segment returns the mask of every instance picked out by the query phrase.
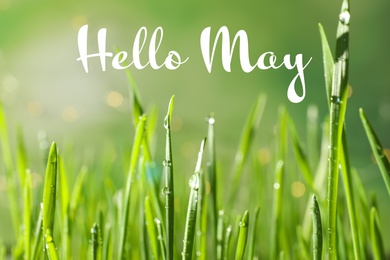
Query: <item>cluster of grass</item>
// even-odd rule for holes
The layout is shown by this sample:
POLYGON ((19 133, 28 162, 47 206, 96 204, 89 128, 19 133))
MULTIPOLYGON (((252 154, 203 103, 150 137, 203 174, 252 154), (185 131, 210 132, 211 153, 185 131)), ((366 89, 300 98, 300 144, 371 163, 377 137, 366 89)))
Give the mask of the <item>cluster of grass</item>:
MULTIPOLYGON (((15 241, 14 245, 6 245, 0 241, 0 260, 10 256, 14 259, 176 259, 180 257, 184 259, 324 259, 386 259, 386 253, 375 198, 368 199, 358 174, 350 165, 344 120, 348 93, 348 68, 349 2, 345 0, 342 7, 337 35, 336 56, 332 56, 323 28, 320 26, 325 72, 325 82, 329 103, 329 116, 324 120, 322 129, 318 128, 319 122, 315 106, 308 109, 307 146, 303 146, 292 119, 284 108, 280 108, 274 140, 270 141, 272 159, 267 159, 270 154, 253 152, 251 148, 267 99, 261 95, 255 102, 245 123, 230 176, 219 166, 215 132, 216 120, 212 114, 207 119, 207 136, 201 141, 194 172, 188 180, 175 166, 172 145, 171 121, 174 110, 174 96, 170 100, 163 126, 166 132, 165 157, 162 170, 155 162, 152 142, 157 123, 155 110, 145 111, 132 76, 128 73, 132 96, 135 134, 131 151, 117 151, 114 159, 103 152, 102 159, 80 167, 73 152, 61 153, 54 141, 51 146, 41 145, 47 157, 43 188, 34 188, 21 132, 18 133, 17 157, 13 158, 9 141, 5 116, 0 106, 0 133, 4 168, 7 180, 7 191, 15 241), (322 130, 321 146, 317 146, 317 136, 322 130), (339 176, 343 177, 342 188, 338 188, 339 176), (77 171, 79 166, 78 175, 68 173, 77 171)), ((360 117, 390 196, 390 166, 378 139, 364 112, 360 109, 360 117)))

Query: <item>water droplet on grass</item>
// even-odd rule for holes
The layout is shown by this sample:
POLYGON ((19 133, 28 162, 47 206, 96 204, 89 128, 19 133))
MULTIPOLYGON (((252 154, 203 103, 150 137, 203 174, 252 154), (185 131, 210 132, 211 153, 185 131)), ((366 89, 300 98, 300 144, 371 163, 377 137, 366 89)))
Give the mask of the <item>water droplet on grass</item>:
POLYGON ((169 188, 170 187, 164 187, 162 190, 162 194, 165 195, 169 195, 171 192, 169 188))
POLYGON ((169 122, 168 115, 166 115, 166 117, 164 119, 164 128, 168 130, 169 122))
POLYGON ((191 189, 193 189, 197 190, 199 187, 199 176, 196 174, 192 175, 192 176, 189 181, 189 185, 191 189))
POLYGON ((164 160, 163 162, 163 166, 171 167, 172 165, 171 161, 169 160, 164 160))
POLYGON ((330 101, 332 103, 336 104, 340 104, 341 100, 340 97, 336 96, 331 96, 330 101))
POLYGON ((344 10, 344 12, 343 10, 339 16, 339 19, 342 24, 347 25, 349 24, 350 20, 350 14, 348 10, 344 10))
POLYGON ((239 226, 242 228, 247 227, 247 224, 249 224, 245 221, 240 221, 239 226))

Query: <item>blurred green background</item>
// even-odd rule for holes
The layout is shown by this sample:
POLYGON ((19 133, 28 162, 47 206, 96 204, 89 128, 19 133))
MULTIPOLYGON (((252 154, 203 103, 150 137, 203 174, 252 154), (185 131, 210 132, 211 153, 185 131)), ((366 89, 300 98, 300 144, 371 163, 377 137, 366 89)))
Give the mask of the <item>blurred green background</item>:
MULTIPOLYGON (((251 105, 259 93, 265 93, 268 97, 265 113, 258 137, 259 147, 264 146, 273 133, 278 105, 285 105, 300 130, 300 136, 304 138, 307 106, 313 104, 318 106, 321 121, 325 116, 328 110, 325 94, 320 40, 317 23, 322 23, 326 31, 330 45, 334 48, 336 29, 341 1, 268 1, 206 2, 152 1, 148 3, 125 1, 69 1, 65 2, 0 0, 0 96, 7 114, 12 141, 15 146, 14 128, 21 123, 26 140, 31 167, 36 171, 43 170, 39 160, 37 134, 41 130, 45 130, 50 140, 56 140, 60 146, 70 140, 82 151, 88 147, 99 149, 111 141, 121 146, 130 145, 134 131, 132 123, 127 80, 124 72, 112 69, 108 58, 107 72, 102 72, 97 58, 90 60, 90 71, 87 75, 78 59, 77 32, 82 25, 89 24, 89 50, 97 52, 96 35, 100 28, 107 27, 107 49, 112 52, 115 45, 131 54, 135 35, 141 26, 146 26, 149 38, 156 27, 161 26, 164 30, 164 38, 156 59, 162 61, 170 50, 175 50, 181 54, 182 58, 189 57, 189 61, 174 71, 130 68, 139 87, 144 104, 154 104, 160 109, 156 158, 162 158, 163 149, 163 118, 170 96, 176 94, 174 146, 177 164, 191 174, 196 156, 198 144, 206 133, 204 119, 210 112, 214 112, 217 120, 217 147, 221 162, 229 165, 236 149, 243 124, 251 105), (220 54, 216 55, 212 73, 208 73, 203 63, 199 43, 201 30, 211 25, 213 36, 221 26, 227 26, 233 36, 239 30, 245 30, 248 35, 252 63, 265 51, 273 51, 280 60, 285 55, 302 53, 306 62, 312 56, 312 61, 305 70, 306 96, 303 102, 296 104, 289 103, 286 95, 288 85, 297 72, 282 68, 272 71, 255 70, 247 74, 241 71, 238 64, 238 55, 235 51, 232 73, 225 72, 220 63, 220 54)), ((374 3, 363 1, 351 1, 350 77, 353 93, 348 105, 346 122, 352 164, 359 170, 367 191, 375 190, 380 203, 388 205, 389 201, 379 172, 371 157, 371 151, 358 115, 358 108, 363 107, 385 147, 390 147, 390 76, 388 63, 390 56, 389 10, 390 1, 380 0, 374 3)), ((0 199, 5 195, 3 165, 0 165, 0 199)), ((0 203, 1 216, 7 209, 7 204, 0 203)))

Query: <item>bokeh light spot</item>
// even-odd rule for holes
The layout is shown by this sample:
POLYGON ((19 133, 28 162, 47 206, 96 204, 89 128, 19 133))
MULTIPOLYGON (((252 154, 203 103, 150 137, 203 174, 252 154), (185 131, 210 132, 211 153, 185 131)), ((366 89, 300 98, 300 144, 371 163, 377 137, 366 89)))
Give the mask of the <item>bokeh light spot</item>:
POLYGON ((296 181, 291 184, 291 192, 294 197, 298 198, 302 197, 305 193, 306 189, 304 184, 302 182, 296 181))
POLYGON ((31 116, 36 117, 40 116, 43 112, 43 104, 38 101, 30 101, 27 105, 27 111, 31 116))
POLYGON ((76 108, 72 106, 67 106, 69 107, 65 107, 62 112, 62 117, 64 121, 68 122, 72 122, 76 120, 78 118, 79 114, 76 108))
POLYGON ((116 91, 112 91, 108 93, 107 96, 106 100, 108 105, 111 107, 116 108, 120 107, 123 103, 123 98, 122 94, 116 91))

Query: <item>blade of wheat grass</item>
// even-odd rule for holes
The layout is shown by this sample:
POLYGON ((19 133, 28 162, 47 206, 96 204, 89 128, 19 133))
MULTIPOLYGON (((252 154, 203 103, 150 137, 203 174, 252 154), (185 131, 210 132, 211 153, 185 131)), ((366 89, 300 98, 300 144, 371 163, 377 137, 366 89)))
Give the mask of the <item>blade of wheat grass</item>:
POLYGON ((253 224, 251 228, 249 240, 248 253, 248 260, 250 260, 254 259, 254 255, 256 242, 257 238, 257 222, 259 214, 260 208, 261 207, 256 207, 254 217, 253 224))
POLYGON ((112 255, 113 246, 112 243, 112 229, 110 224, 107 224, 105 228, 105 230, 103 240, 103 259, 105 260, 109 260, 113 258, 112 255))
POLYGON ((69 192, 67 180, 67 175, 63 158, 61 154, 58 154, 58 173, 59 181, 60 195, 62 228, 61 250, 61 254, 63 259, 69 259, 71 250, 70 249, 70 234, 69 230, 70 226, 69 211, 69 192))
POLYGON ((100 227, 98 224, 94 223, 91 229, 91 259, 94 260, 101 260, 102 258, 103 251, 102 244, 102 235, 100 227))
POLYGON ((328 227, 327 231, 328 239, 328 251, 329 259, 332 260, 336 259, 337 252, 336 247, 336 242, 337 232, 336 228, 337 216, 337 203, 339 168, 339 163, 341 147, 341 139, 346 107, 346 101, 348 78, 348 65, 349 53, 348 49, 349 37, 349 23, 350 17, 348 0, 343 0, 337 31, 337 39, 335 61, 332 80, 332 87, 330 101, 330 134, 329 157, 328 188, 328 202, 327 213, 328 227))
POLYGON ((158 218, 155 218, 154 222, 155 222, 157 228, 157 232, 158 236, 157 238, 159 242, 161 254, 161 259, 164 260, 166 259, 166 248, 165 241, 163 236, 163 232, 162 223, 158 218))
POLYGON ((249 214, 248 210, 246 210, 240 222, 239 227, 239 235, 237 243, 235 259, 238 260, 239 260, 243 259, 247 242, 248 234, 249 218, 249 214))
POLYGON ((390 197, 390 163, 385 154, 384 151, 383 147, 380 142, 376 134, 371 125, 362 108, 359 109, 361 120, 363 125, 370 144, 372 150, 381 173, 387 189, 389 195, 390 197))
POLYGON ((25 178, 27 167, 27 156, 24 141, 23 136, 22 129, 19 125, 17 128, 17 166, 19 174, 19 179, 21 184, 25 183, 25 178))
POLYGON ((223 253, 222 255, 224 260, 231 259, 228 257, 230 257, 229 253, 231 250, 231 243, 230 243, 232 235, 232 229, 230 225, 226 228, 226 230, 224 238, 224 242, 223 253))
POLYGON ((276 171, 276 174, 274 186, 274 194, 273 217, 274 223, 271 229, 272 235, 271 234, 272 244, 271 255, 271 259, 275 259, 278 254, 279 254, 280 250, 280 241, 279 237, 281 236, 280 228, 281 230, 281 220, 282 198, 284 182, 283 180, 284 174, 284 162, 280 160, 277 163, 275 171, 276 171))
MULTIPOLYGON (((43 214, 42 223, 44 234, 45 232, 44 243, 46 245, 52 241, 46 237, 48 233, 49 237, 53 231, 55 214, 56 198, 56 192, 57 186, 56 182, 57 178, 57 147, 55 142, 53 142, 50 149, 48 157, 44 183, 43 198, 43 214)), ((47 248, 45 245, 45 251, 47 248)), ((50 252, 47 253, 50 254, 50 252)))
POLYGON ((166 140, 165 155, 165 159, 163 163, 165 171, 166 182, 165 183, 165 187, 163 190, 165 197, 166 203, 165 205, 166 213, 166 259, 173 259, 174 255, 173 249, 174 247, 174 183, 173 166, 173 162, 171 138, 171 125, 172 113, 174 105, 174 96, 172 96, 169 103, 167 112, 166 116, 164 120, 164 126, 166 130, 166 140))
MULTIPOLYGON (((208 182, 209 180, 210 188, 209 194, 208 196, 209 206, 211 210, 210 214, 210 225, 212 228, 211 234, 212 240, 215 246, 213 247, 215 258, 218 254, 217 252, 218 248, 217 233, 218 224, 217 226, 218 212, 219 204, 217 200, 218 189, 217 185, 218 183, 218 179, 216 169, 216 157, 215 134, 215 119, 212 114, 205 119, 208 125, 208 133, 207 137, 208 141, 208 152, 209 158, 207 164, 208 182)), ((221 246, 221 253, 222 251, 222 244, 221 246)))
POLYGON ((217 224, 216 245, 215 243, 216 251, 216 259, 219 260, 223 259, 224 247, 224 236, 226 231, 225 228, 224 215, 224 211, 222 210, 220 210, 218 214, 217 224))
POLYGON ((275 179, 273 187, 274 189, 272 216, 274 220, 274 224, 271 229, 271 241, 272 246, 271 251, 271 259, 275 259, 281 250, 281 245, 283 234, 281 228, 281 224, 283 196, 284 185, 285 165, 285 161, 287 149, 287 120, 288 116, 285 108, 281 107, 279 111, 279 138, 278 143, 279 147, 278 152, 278 160, 276 164, 275 171, 275 179))
POLYGON ((50 229, 47 229, 45 235, 45 246, 48 258, 50 259, 48 260, 59 260, 58 254, 56 248, 50 229))
POLYGON ((76 211, 80 201, 82 194, 82 190, 88 173, 88 169, 86 165, 82 166, 74 184, 69 205, 69 216, 71 221, 75 220, 76 211))
POLYGON ((154 259, 160 259, 161 257, 159 253, 158 246, 158 239, 156 233, 154 218, 152 207, 152 205, 148 196, 146 196, 144 200, 145 217, 146 221, 146 225, 151 246, 154 259))
POLYGON ((331 95, 332 89, 332 82, 334 66, 334 62, 332 54, 329 45, 323 26, 319 23, 319 30, 321 39, 322 51, 324 70, 325 86, 327 97, 329 108, 330 106, 331 95))
POLYGON ((343 129, 342 141, 341 146, 341 154, 340 159, 341 171, 343 179, 344 187, 347 201, 348 215, 349 217, 352 236, 352 240, 354 252, 354 259, 362 259, 362 249, 360 246, 360 241, 358 223, 358 216, 356 211, 354 191, 353 186, 349 158, 347 146, 347 142, 345 129, 343 129))
POLYGON ((24 209, 24 228, 23 226, 24 232, 24 258, 29 260, 31 257, 31 237, 32 225, 31 227, 32 218, 31 213, 32 209, 31 204, 32 206, 32 192, 31 173, 28 169, 27 171, 24 180, 24 190, 23 194, 24 198, 23 197, 24 209))
POLYGON ((201 170, 200 175, 199 196, 197 215, 197 219, 199 219, 196 224, 196 239, 195 243, 196 247, 195 252, 196 257, 200 260, 205 260, 210 258, 210 253, 208 257, 207 250, 207 224, 208 226, 207 217, 208 213, 207 209, 209 196, 206 193, 206 179, 205 172, 201 170))
POLYGON ((144 135, 146 118, 144 115, 138 122, 134 139, 130 161, 128 176, 127 178, 122 213, 121 211, 120 227, 118 245, 119 246, 118 251, 118 259, 122 259, 125 258, 125 249, 124 251, 126 237, 128 228, 129 213, 130 203, 130 198, 131 186, 134 173, 137 165, 138 157, 140 149, 144 135))
POLYGON ((192 176, 189 181, 190 190, 190 194, 187 212, 185 228, 183 244, 182 257, 183 260, 192 259, 193 243, 196 224, 196 218, 198 203, 199 196, 198 192, 200 184, 200 179, 199 175, 201 170, 201 166, 204 147, 206 143, 206 137, 202 142, 199 151, 194 174, 192 176))
POLYGON ((312 197, 312 209, 311 209, 313 221, 313 259, 317 260, 321 260, 322 258, 323 240, 322 227, 322 223, 320 209, 317 200, 317 198, 314 194, 312 197))
POLYGON ((311 190, 311 191, 315 193, 313 177, 312 178, 312 173, 310 168, 309 161, 300 143, 298 135, 296 131, 295 125, 292 119, 289 116, 288 120, 290 128, 291 137, 293 145, 294 153, 296 157, 298 165, 307 183, 311 190))
POLYGON ((386 255, 385 253, 382 235, 381 231, 381 227, 378 216, 377 211, 375 207, 372 207, 370 213, 370 226, 371 242, 373 250, 374 258, 374 259, 378 260, 382 259, 386 259, 386 255))
POLYGON ((42 235, 43 235, 42 228, 42 224, 43 208, 41 203, 41 207, 37 223, 34 234, 34 241, 32 249, 32 255, 31 253, 32 258, 31 259, 35 260, 40 259, 40 255, 43 251, 42 250, 42 240, 43 242, 42 235))

